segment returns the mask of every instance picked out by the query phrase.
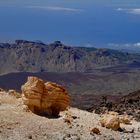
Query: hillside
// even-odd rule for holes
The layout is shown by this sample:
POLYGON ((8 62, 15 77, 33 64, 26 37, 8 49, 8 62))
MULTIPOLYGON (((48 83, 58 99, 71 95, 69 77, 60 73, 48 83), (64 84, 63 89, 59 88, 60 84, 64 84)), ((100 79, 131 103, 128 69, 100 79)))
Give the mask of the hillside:
POLYGON ((130 54, 118 51, 107 49, 86 48, 82 47, 73 47, 67 46, 58 41, 55 42, 47 45, 43 43, 39 42, 34 42, 22 40, 16 40, 14 44, 2 43, 0 45, 0 65, 2 66, 0 69, 0 74, 4 74, 14 72, 93 72, 94 69, 98 68, 114 66, 121 64, 125 64, 140 60, 140 55, 136 54, 130 54))
POLYGON ((129 116, 131 123, 129 124, 120 123, 121 130, 114 131, 114 130, 103 127, 100 123, 101 115, 96 114, 93 112, 89 112, 85 111, 75 108, 69 107, 68 110, 64 111, 65 112, 60 112, 60 116, 57 118, 49 118, 45 116, 40 116, 35 114, 28 110, 26 106, 24 105, 23 104, 21 98, 17 99, 15 97, 11 96, 10 96, 6 93, 0 92, 0 127, 0 139, 3 140, 27 140, 31 139, 36 140, 96 140, 94 139, 103 140, 103 139, 110 140, 125 140, 132 139, 139 140, 140 138, 140 122, 137 122, 133 117, 129 116), (97 130, 95 131, 92 130, 97 130))

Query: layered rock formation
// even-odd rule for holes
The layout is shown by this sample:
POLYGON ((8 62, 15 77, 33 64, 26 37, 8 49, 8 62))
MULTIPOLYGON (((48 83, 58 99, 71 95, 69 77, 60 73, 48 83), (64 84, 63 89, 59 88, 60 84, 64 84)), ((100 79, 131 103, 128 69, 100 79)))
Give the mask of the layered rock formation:
POLYGON ((68 107, 69 103, 69 97, 67 91, 61 86, 55 83, 49 82, 45 83, 43 80, 39 79, 36 77, 28 77, 28 81, 23 85, 21 89, 22 91, 22 97, 24 104, 28 106, 31 111, 37 114, 44 115, 50 115, 57 116, 61 110, 62 111, 63 111, 68 107))
POLYGON ((48 44, 44 44, 40 42, 35 42, 23 40, 16 40, 15 43, 11 44, 5 43, 0 43, 0 65, 3 65, 0 69, 0 74, 2 74, 14 72, 64 72, 93 72, 95 68, 110 66, 115 66, 121 64, 125 64, 130 63, 136 60, 136 61, 140 61, 140 55, 136 54, 130 54, 114 50, 106 49, 89 48, 79 47, 70 47, 61 43, 60 41, 55 41, 54 43, 48 44))

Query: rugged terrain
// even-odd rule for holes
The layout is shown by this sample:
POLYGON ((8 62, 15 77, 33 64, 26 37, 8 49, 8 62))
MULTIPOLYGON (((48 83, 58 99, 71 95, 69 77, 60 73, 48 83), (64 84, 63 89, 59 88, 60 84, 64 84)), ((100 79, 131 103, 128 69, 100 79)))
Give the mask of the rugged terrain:
POLYGON ((1 90, 0 95, 0 139, 5 140, 11 140, 15 139, 22 140, 32 139, 37 140, 58 140, 95 140, 93 139, 101 140, 105 139, 106 140, 140 140, 140 122, 136 122, 140 120, 140 92, 137 90, 140 90, 139 84, 140 82, 140 54, 130 54, 113 50, 103 49, 76 47, 65 46, 65 45, 58 41, 47 45, 40 42, 34 42, 21 40, 17 40, 15 43, 11 44, 0 43, 0 63, 2 67, 0 69, 0 87, 6 90, 11 89, 15 89, 20 92, 17 96, 19 96, 18 99, 1 90), (56 118, 39 116, 32 113, 23 105, 23 101, 20 97, 21 89, 21 85, 23 85, 27 79, 28 76, 37 76, 45 81, 52 81, 64 86, 67 89, 71 99, 71 106, 67 110, 60 113, 60 117, 56 118), (102 127, 99 121, 101 114, 106 112, 108 110, 115 111, 121 114, 128 114, 131 119, 131 123, 127 124, 121 124, 121 129, 117 131, 112 130, 102 127), (89 112, 81 110, 80 109, 88 109, 89 112), (73 107, 78 107, 79 109, 73 107))
POLYGON ((140 91, 136 91, 132 93, 129 93, 128 95, 121 97, 117 98, 119 99, 115 101, 116 102, 111 101, 106 97, 108 96, 103 96, 97 104, 92 107, 93 108, 88 109, 88 111, 93 112, 91 111, 95 110, 95 112, 101 114, 99 113, 103 113, 107 111, 114 111, 119 113, 120 114, 126 114, 131 115, 136 118, 136 120, 140 121, 140 91))
POLYGON ((18 73, 13 73, 1 76, 0 77, 0 87, 7 90, 10 89, 15 89, 19 91, 21 86, 26 81, 28 76, 36 76, 44 80, 45 81, 50 81, 55 82, 64 86, 68 91, 70 95, 71 99, 71 105, 75 107, 80 107, 78 108, 86 109, 91 107, 99 102, 101 97, 106 95, 111 101, 119 98, 124 95, 126 95, 132 92, 137 91, 140 89, 139 82, 140 84, 140 68, 138 64, 137 67, 128 66, 109 68, 94 71, 93 73, 49 73, 45 72, 37 73, 24 73, 26 72, 18 73), (75 102, 78 100, 80 102, 75 102))
POLYGON ((83 111, 75 108, 69 108, 65 111, 60 113, 60 117, 58 118, 49 118, 41 116, 36 115, 29 111, 28 110, 22 103, 21 97, 17 99, 13 96, 9 96, 6 91, 4 94, 2 90, 0 93, 0 103, 1 101, 0 108, 0 139, 3 140, 16 140, 14 139, 23 140, 27 140, 31 139, 36 140, 87 140, 121 140, 139 140, 140 138, 140 122, 136 122, 133 118, 131 121, 131 124, 121 124, 121 128, 124 129, 120 131, 116 131, 102 127, 100 123, 99 124, 100 115, 96 114, 92 112, 83 111))
POLYGON ((94 69, 98 68, 114 66, 122 64, 130 64, 134 62, 135 61, 140 61, 140 55, 138 54, 131 54, 115 50, 105 49, 88 48, 82 47, 71 47, 63 44, 59 41, 50 44, 46 44, 39 42, 35 42, 23 40, 16 40, 14 44, 2 43, 0 45, 0 65, 2 66, 0 69, 0 74, 4 74, 14 72, 68 72, 93 72, 94 69))

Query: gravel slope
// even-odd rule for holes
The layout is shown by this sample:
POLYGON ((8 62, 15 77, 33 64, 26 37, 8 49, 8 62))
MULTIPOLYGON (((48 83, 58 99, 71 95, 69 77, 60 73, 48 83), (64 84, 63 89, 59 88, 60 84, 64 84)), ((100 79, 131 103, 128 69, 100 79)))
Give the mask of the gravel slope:
POLYGON ((30 112, 27 112, 22 104, 21 99, 16 99, 10 96, 11 100, 7 95, 7 100, 8 101, 4 102, 2 96, 0 99, 1 104, 0 105, 0 140, 27 140, 31 139, 36 140, 96 140, 94 139, 101 140, 129 140, 127 139, 134 140, 139 140, 140 138, 140 122, 137 122, 133 120, 131 125, 124 125, 120 126, 131 132, 124 133, 124 132, 113 131, 102 127, 101 126, 99 122, 100 115, 77 109, 78 108, 70 108, 66 111, 60 113, 60 117, 58 118, 50 118, 39 116, 36 115, 30 112), (94 134, 90 134, 90 130, 94 128, 97 127, 100 131, 100 135, 94 134), (134 132, 132 131, 134 128, 134 132))

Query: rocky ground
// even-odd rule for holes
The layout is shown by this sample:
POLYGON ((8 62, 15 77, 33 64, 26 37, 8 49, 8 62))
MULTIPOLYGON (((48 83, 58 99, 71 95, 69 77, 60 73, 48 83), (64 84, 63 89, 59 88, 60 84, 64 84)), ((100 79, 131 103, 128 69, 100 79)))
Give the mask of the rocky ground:
POLYGON ((121 124, 121 129, 125 128, 125 131, 116 131, 102 127, 99 121, 100 117, 100 115, 92 112, 89 112, 70 107, 65 111, 60 113, 60 117, 56 118, 49 118, 41 116, 36 115, 29 111, 28 110, 22 103, 22 102, 21 98, 16 98, 5 93, 0 92, 0 140, 27 140, 31 139, 34 140, 139 140, 140 138, 140 122, 138 122, 133 119, 131 120, 131 124, 121 124), (92 131, 93 129, 94 127, 94 131, 92 131))
POLYGON ((90 108, 94 106, 98 103, 102 96, 107 96, 108 100, 113 101, 118 101, 118 98, 122 97, 140 89, 139 82, 140 84, 140 70, 130 70, 129 68, 124 70, 124 69, 117 67, 119 68, 113 69, 113 68, 101 70, 97 70, 92 73, 48 73, 44 72, 38 73, 29 73, 25 72, 21 73, 11 73, 6 75, 0 76, 0 87, 6 90, 11 89, 15 89, 20 92, 21 92, 21 87, 26 81, 28 76, 34 76, 38 77, 42 79, 46 82, 51 81, 59 84, 64 86, 68 91, 69 94, 71 98, 71 106, 82 109, 86 109, 90 108))
POLYGON ((87 110, 91 112, 94 110, 95 110, 95 112, 99 114, 102 113, 106 112, 107 110, 110 111, 114 111, 119 113, 120 114, 127 114, 132 116, 138 121, 140 121, 140 90, 133 92, 128 94, 128 95, 118 98, 119 99, 113 102, 111 102, 109 101, 107 96, 102 96, 100 99, 100 100, 96 106, 95 105, 91 108, 87 110))

